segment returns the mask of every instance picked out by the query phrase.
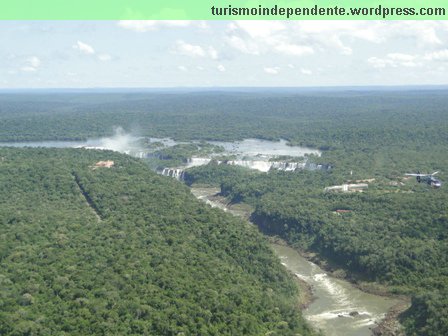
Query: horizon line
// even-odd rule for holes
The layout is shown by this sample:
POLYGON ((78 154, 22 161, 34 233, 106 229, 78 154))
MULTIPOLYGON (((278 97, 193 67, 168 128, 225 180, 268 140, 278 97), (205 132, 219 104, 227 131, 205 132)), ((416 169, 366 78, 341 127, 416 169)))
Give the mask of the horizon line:
POLYGON ((0 88, 0 92, 25 91, 99 91, 117 91, 124 90, 122 91, 143 90, 147 91, 156 90, 161 90, 166 91, 173 90, 200 91, 221 90, 226 91, 234 89, 239 90, 289 90, 293 89, 298 90, 325 90, 332 89, 336 90, 371 89, 414 89, 418 88, 423 89, 448 89, 448 84, 425 84, 389 85, 385 84, 383 85, 338 85, 308 86, 187 86, 157 87, 131 87, 100 87, 102 86, 94 87, 52 87, 44 88, 46 87, 35 88, 31 87, 15 88, 0 88))

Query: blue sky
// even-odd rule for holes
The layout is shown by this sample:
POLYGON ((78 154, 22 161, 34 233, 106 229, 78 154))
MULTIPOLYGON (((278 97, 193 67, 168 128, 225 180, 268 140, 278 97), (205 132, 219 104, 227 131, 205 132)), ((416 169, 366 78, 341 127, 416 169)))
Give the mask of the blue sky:
POLYGON ((38 21, 34 22, 0 21, 0 88, 73 88, 108 87, 155 87, 312 86, 396 85, 448 85, 448 21, 100 21, 38 21))

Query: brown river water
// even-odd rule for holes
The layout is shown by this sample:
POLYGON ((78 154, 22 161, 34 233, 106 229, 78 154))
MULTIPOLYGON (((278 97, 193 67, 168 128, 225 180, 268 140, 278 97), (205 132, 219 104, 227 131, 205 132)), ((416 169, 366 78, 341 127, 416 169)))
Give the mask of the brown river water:
MULTIPOLYGON (((289 247, 277 244, 271 244, 272 248, 285 268, 310 285, 315 298, 312 302, 303 312, 304 316, 314 328, 322 330, 327 336, 357 336, 372 335, 372 329, 382 320, 389 309, 399 302, 397 299, 366 293, 353 286, 350 282, 332 277, 317 265, 304 258, 295 250, 289 247)), ((219 202, 213 196, 219 190, 215 188, 192 188, 192 193, 197 197, 213 207, 217 207, 236 216, 244 217, 244 212, 228 208, 223 202, 219 202)))

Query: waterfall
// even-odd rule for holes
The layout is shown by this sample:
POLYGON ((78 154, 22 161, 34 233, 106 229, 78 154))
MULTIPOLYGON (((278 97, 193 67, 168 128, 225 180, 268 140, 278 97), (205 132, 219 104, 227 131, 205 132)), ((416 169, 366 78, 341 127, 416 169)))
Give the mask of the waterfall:
MULTIPOLYGON (((304 162, 291 162, 277 161, 255 160, 228 160, 226 161, 214 161, 218 164, 235 165, 257 170, 261 172, 268 172, 271 170, 276 170, 288 172, 292 172, 305 169, 310 170, 329 170, 333 167, 327 164, 319 164, 304 162)), ((179 168, 165 168, 161 171, 159 171, 160 174, 166 176, 173 177, 179 180, 184 180, 184 169, 209 164, 211 160, 210 158, 190 158, 187 164, 183 169, 179 168)))
POLYGON ((249 168, 258 170, 262 172, 267 172, 271 169, 272 163, 273 162, 266 161, 246 160, 230 160, 225 162, 227 163, 225 164, 232 165, 236 165, 249 168))
POLYGON ((183 180, 184 178, 184 174, 185 174, 183 169, 175 168, 165 168, 160 172, 162 176, 167 176, 175 178, 178 180, 183 180))
POLYGON ((205 165, 211 162, 211 158, 205 158, 195 157, 191 157, 193 158, 188 159, 187 163, 187 167, 193 167, 205 165))
MULTIPOLYGON (((223 162, 218 162, 218 164, 222 163, 230 165, 236 165, 258 170, 262 172, 267 172, 272 169, 273 170, 277 170, 291 172, 295 171, 299 169, 306 169, 306 164, 302 162, 289 162, 273 161, 251 160, 230 160, 223 162)), ((316 169, 321 169, 320 167, 316 169)))

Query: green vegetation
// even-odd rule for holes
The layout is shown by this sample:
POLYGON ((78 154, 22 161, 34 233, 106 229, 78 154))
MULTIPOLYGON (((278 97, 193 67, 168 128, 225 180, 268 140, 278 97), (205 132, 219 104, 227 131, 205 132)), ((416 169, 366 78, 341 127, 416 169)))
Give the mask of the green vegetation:
POLYGON ((444 210, 446 205, 446 194, 440 190, 428 191, 426 186, 389 187, 373 183, 370 190, 360 193, 348 193, 324 192, 323 185, 331 181, 330 177, 318 172, 299 172, 295 174, 276 173, 262 174, 250 178, 228 179, 221 184, 222 192, 233 200, 248 202, 256 206, 253 218, 265 232, 279 235, 303 249, 315 250, 350 269, 357 271, 376 281, 386 282, 400 292, 411 292, 419 288, 442 288, 447 279, 447 233, 448 215, 444 210), (311 185, 321 184, 321 190, 314 189, 311 185), (336 213, 336 209, 350 211, 343 213, 336 213))
POLYGON ((297 288, 258 232, 232 216, 211 208, 196 200, 186 187, 173 180, 157 176, 141 161, 112 152, 75 149, 24 149, 0 148, 0 155, 0 288, 0 335, 244 335, 310 335, 297 306, 297 288), (94 164, 101 160, 114 160, 113 168, 94 168, 94 164))
POLYGON ((247 92, 143 93, 66 93, 0 94, 0 117, 2 121, 0 132, 0 141, 11 141, 53 139, 82 139, 113 134, 114 126, 121 126, 128 132, 134 131, 142 136, 171 137, 177 140, 235 140, 247 138, 275 139, 284 138, 293 143, 326 149, 349 149, 360 151, 384 146, 401 145, 410 150, 439 144, 441 139, 446 142, 446 109, 448 98, 446 90, 405 91, 314 92, 287 90, 276 92, 259 91, 247 92))
POLYGON ((220 183, 222 194, 234 202, 247 202, 256 208, 251 218, 265 234, 280 236, 298 249, 317 252, 341 267, 361 275, 366 279, 386 284, 393 293, 413 295, 412 308, 402 317, 409 335, 438 335, 448 333, 448 304, 446 300, 448 292, 448 216, 446 209, 448 194, 446 189, 432 190, 429 186, 418 184, 413 179, 401 185, 398 178, 394 181, 384 179, 370 183, 369 189, 361 193, 324 192, 324 187, 334 184, 339 178, 330 173, 301 171, 295 173, 273 172, 263 174, 226 167, 228 177, 217 172, 222 166, 210 167, 205 166, 191 169, 188 174, 188 183, 207 183, 212 175, 220 183), (338 214, 336 210, 347 210, 338 214))
POLYGON ((185 165, 190 157, 207 157, 224 152, 224 148, 221 146, 217 146, 203 141, 199 143, 178 144, 170 147, 159 149, 151 153, 151 159, 147 161, 151 166, 157 169, 162 169, 166 167, 177 167, 181 165, 185 165))
POLYGON ((188 185, 196 184, 220 186, 224 181, 241 180, 241 177, 248 177, 255 176, 261 174, 257 171, 234 165, 229 165, 221 164, 219 165, 213 161, 206 165, 192 168, 185 171, 184 182, 188 185))
MULTIPOLYGON (((224 194, 236 202, 247 202, 255 207, 254 218, 265 232, 279 235, 298 248, 316 251, 347 269, 360 273, 369 279, 387 284, 394 292, 412 294, 412 308, 403 315, 403 322, 409 335, 448 335, 448 303, 447 220, 448 188, 446 184, 438 190, 402 178, 405 172, 431 172, 439 170, 441 180, 447 182, 448 155, 448 97, 447 90, 385 91, 302 91, 290 89, 275 91, 208 92, 178 93, 167 92, 63 94, 0 95, 0 140, 81 139, 112 134, 115 125, 143 136, 170 137, 180 140, 240 140, 245 138, 286 139, 292 144, 306 145, 324 150, 322 157, 312 159, 320 163, 332 164, 331 172, 308 172, 260 174, 240 168, 214 164, 189 170, 186 175, 187 183, 207 183, 220 185, 224 194), (324 187, 369 178, 376 178, 365 193, 324 193, 324 187), (335 214, 337 209, 351 212, 335 214)), ((183 161, 189 152, 176 156, 183 148, 176 148, 175 162, 183 161)), ((80 182, 87 178, 81 174, 80 182)), ((125 207, 120 203, 112 207, 125 207)))

